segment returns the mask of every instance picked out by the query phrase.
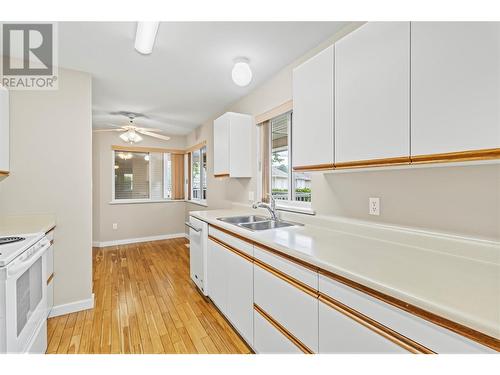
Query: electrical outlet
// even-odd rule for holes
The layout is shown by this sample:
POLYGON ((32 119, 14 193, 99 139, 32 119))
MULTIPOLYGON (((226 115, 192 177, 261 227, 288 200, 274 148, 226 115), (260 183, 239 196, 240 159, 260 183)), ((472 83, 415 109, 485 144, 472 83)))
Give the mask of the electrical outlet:
POLYGON ((376 197, 377 198, 369 198, 369 214, 379 216, 380 214, 380 198, 376 197))
POLYGON ((117 223, 113 223, 112 226, 113 230, 117 230, 118 228, 118 224, 117 223))
POLYGON ((254 192, 253 191, 249 191, 248 196, 248 200, 251 202, 253 202, 255 197, 254 194, 254 192))

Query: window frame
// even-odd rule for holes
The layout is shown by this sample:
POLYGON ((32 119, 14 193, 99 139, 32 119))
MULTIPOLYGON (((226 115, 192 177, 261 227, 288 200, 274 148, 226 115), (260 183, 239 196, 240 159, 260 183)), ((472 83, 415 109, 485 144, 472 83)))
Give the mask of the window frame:
MULTIPOLYGON (((279 113, 274 113, 270 121, 279 116, 290 113, 290 118, 287 125, 288 151, 288 200, 276 200, 276 209, 282 211, 287 211, 305 214, 313 215, 316 213, 312 208, 312 191, 311 194, 311 201, 307 202, 295 201, 295 181, 293 167, 293 154, 292 150, 293 146, 292 134, 293 120, 293 108, 279 113)), ((257 196, 262 198, 262 165, 263 161, 261 158, 261 147, 260 140, 257 144, 257 163, 258 167, 257 196)), ((270 123, 268 134, 270 147, 269 148, 269 174, 269 191, 272 195, 272 123, 270 123)), ((257 139, 261 140, 261 132, 263 131, 261 126, 257 126, 257 139)))
POLYGON ((208 184, 207 179, 208 175, 207 166, 208 162, 207 153, 207 147, 204 143, 202 146, 196 148, 189 151, 186 155, 186 160, 185 164, 186 168, 185 174, 186 178, 186 183, 185 185, 188 192, 189 196, 187 200, 188 202, 204 206, 208 206, 207 200, 208 196, 208 184), (192 171, 193 159, 194 161, 193 155, 195 152, 199 152, 199 160, 200 170, 199 174, 200 178, 200 198, 198 199, 193 198, 193 185, 193 175, 192 171), (204 178, 206 183, 205 194, 205 198, 203 198, 203 192, 204 178), (205 155, 206 164, 205 167, 205 172, 203 166, 203 155, 205 155))
MULTIPOLYGON (((143 150, 145 151, 132 150, 132 149, 128 151, 124 149, 122 150, 112 149, 111 152, 111 200, 110 204, 122 204, 145 203, 156 203, 175 202, 184 201, 184 199, 179 199, 165 198, 165 192, 166 176, 163 172, 163 193, 162 191, 163 199, 154 199, 151 197, 152 185, 152 170, 151 155, 152 151, 143 150), (140 153, 149 155, 148 166, 148 175, 149 179, 148 182, 149 198, 137 199, 124 199, 116 198, 115 181, 115 173, 116 153, 123 152, 140 153)), ((164 162, 165 164, 165 154, 172 154, 169 152, 156 151, 162 154, 162 171, 165 172, 164 162)))

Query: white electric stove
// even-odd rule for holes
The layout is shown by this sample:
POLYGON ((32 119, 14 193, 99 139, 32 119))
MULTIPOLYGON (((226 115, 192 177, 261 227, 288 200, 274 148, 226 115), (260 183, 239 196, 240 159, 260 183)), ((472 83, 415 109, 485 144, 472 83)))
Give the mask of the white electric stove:
POLYGON ((51 245, 50 241, 46 238, 44 233, 31 233, 29 234, 16 234, 0 237, 0 353, 44 353, 47 345, 46 323, 47 317, 47 251, 51 245))

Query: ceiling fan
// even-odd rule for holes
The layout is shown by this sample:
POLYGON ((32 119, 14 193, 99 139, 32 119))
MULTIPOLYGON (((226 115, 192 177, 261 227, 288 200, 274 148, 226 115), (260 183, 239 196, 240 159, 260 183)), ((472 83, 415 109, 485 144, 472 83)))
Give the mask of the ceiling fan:
POLYGON ((148 128, 136 126, 134 122, 135 118, 141 116, 141 115, 134 113, 129 113, 125 114, 128 118, 130 122, 126 125, 122 125, 108 124, 118 129, 98 129, 93 132, 108 132, 113 131, 124 132, 120 136, 121 139, 126 142, 132 144, 142 141, 142 138, 140 134, 164 140, 170 140, 171 137, 155 133, 161 131, 160 129, 148 128))

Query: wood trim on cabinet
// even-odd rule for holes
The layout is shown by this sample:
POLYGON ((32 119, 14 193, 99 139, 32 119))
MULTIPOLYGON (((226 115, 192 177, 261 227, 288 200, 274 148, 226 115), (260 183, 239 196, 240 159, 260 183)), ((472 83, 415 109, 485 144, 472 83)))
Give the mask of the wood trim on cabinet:
POLYGON ((425 155, 419 155, 411 156, 411 160, 413 164, 435 163, 452 162, 461 162, 466 161, 485 160, 500 159, 500 148, 493 148, 491 149, 486 149, 465 151, 444 153, 433 154, 425 155))
MULTIPOLYGON (((212 224, 209 224, 213 227, 237 238, 252 244, 260 248, 313 271, 318 272, 323 275, 350 287, 361 292, 407 312, 418 317, 449 330, 487 347, 500 352, 500 340, 498 339, 466 326, 435 314, 413 305, 368 287, 344 277, 321 268, 253 240, 244 237, 238 234, 212 224)), ((254 263, 257 264, 258 259, 254 259, 254 263)))
POLYGON ((271 253, 273 253, 281 257, 286 259, 291 262, 308 269, 314 272, 318 272, 319 268, 297 258, 291 256, 273 248, 266 245, 250 239, 231 231, 213 224, 209 225, 220 231, 237 238, 243 241, 258 247, 261 249, 271 253))
POLYGON ((256 124, 260 124, 284 113, 291 111, 293 108, 293 100, 289 100, 274 108, 259 115, 255 116, 255 122, 256 124))
POLYGON ((223 247, 248 261, 252 263, 254 262, 254 258, 245 253, 240 250, 235 248, 216 238, 208 234, 208 238, 223 247))
POLYGON ((47 280, 47 285, 49 285, 51 281, 52 281, 54 277, 54 273, 52 273, 47 280))
POLYGON ((319 301, 332 308, 353 320, 408 351, 415 354, 434 354, 436 353, 422 345, 391 329, 342 303, 324 294, 320 293, 319 296, 319 301))
POLYGON ((335 168, 335 164, 331 163, 326 163, 328 164, 307 165, 298 166, 294 166, 291 168, 295 171, 317 171, 328 170, 332 170, 335 168))
POLYGON ((303 343, 297 338, 293 335, 284 327, 280 323, 275 320, 266 312, 260 307, 254 303, 254 310, 256 311, 265 319, 275 328, 296 346, 305 354, 314 354, 314 352, 310 349, 303 343))
POLYGON ((430 312, 418 307, 368 287, 344 277, 319 268, 319 273, 336 281, 370 296, 400 309, 425 320, 442 327, 458 334, 478 343, 500 352, 500 340, 488 335, 430 312))
POLYGON ((210 226, 224 233, 225 233, 252 245, 255 243, 251 240, 238 234, 224 228, 220 227, 216 225, 210 224, 210 226))
POLYGON ((335 163, 335 169, 358 168, 372 167, 376 167, 394 165, 399 165, 410 164, 410 157, 392 157, 394 158, 389 158, 375 159, 354 161, 335 163))
POLYGON ((254 264, 258 266, 264 270, 272 274, 282 280, 288 283, 298 289, 314 298, 318 298, 318 292, 317 290, 290 276, 263 262, 256 258, 254 258, 254 264))
POLYGON ((214 177, 217 178, 225 177, 229 177, 231 175, 228 173, 223 173, 219 174, 214 174, 214 177))
POLYGON ((0 176, 8 176, 10 172, 8 171, 0 170, 0 176))
POLYGON ((380 292, 344 277, 318 267, 268 246, 244 237, 238 234, 212 224, 214 228, 252 244, 262 249, 277 255, 287 260, 321 274, 350 287, 371 296, 411 314, 463 336, 480 344, 500 352, 500 340, 476 330, 450 320, 403 301, 380 292))

